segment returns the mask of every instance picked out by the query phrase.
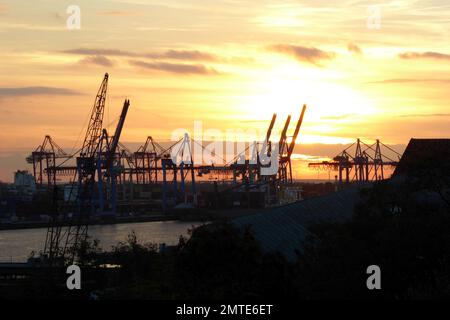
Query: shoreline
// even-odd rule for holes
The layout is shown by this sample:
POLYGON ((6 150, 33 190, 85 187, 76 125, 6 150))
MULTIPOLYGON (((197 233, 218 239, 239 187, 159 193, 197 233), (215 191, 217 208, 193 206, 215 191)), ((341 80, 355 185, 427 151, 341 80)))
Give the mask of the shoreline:
MULTIPOLYGON (((102 220, 93 220, 89 222, 89 225, 109 225, 127 223, 159 222, 167 221, 194 222, 202 222, 220 220, 226 220, 241 216, 252 214, 256 212, 259 212, 263 209, 225 209, 223 210, 213 210, 196 212, 188 211, 173 213, 173 212, 166 214, 149 215, 125 217, 118 217, 102 220)), ((3 224, 0 223, 0 231, 30 229, 46 228, 50 225, 48 221, 27 221, 25 222, 18 222, 3 224)), ((65 222, 62 226, 68 226, 69 222, 65 222)))
MULTIPOLYGON (((94 220, 89 222, 89 225, 109 225, 127 223, 135 223, 169 221, 184 221, 179 216, 173 215, 159 215, 157 216, 152 216, 130 217, 117 217, 112 220, 94 220)), ((39 221, 29 221, 27 222, 20 222, 5 224, 0 224, 0 231, 14 230, 31 229, 47 228, 49 226, 49 222, 39 221)), ((63 226, 68 226, 68 223, 64 223, 63 226)))

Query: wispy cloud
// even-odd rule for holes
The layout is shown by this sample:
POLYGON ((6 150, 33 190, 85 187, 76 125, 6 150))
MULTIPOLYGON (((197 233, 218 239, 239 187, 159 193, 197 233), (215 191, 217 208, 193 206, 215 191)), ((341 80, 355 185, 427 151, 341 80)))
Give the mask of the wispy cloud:
POLYGON ((60 32, 63 31, 67 31, 67 28, 63 25, 41 25, 29 23, 18 23, 2 22, 0 25, 0 29, 9 29, 13 30, 15 29, 20 30, 41 31, 56 31, 60 32))
POLYGON ((320 118, 323 120, 342 120, 347 119, 351 117, 355 116, 355 114, 342 114, 344 115, 332 116, 326 116, 320 118))
POLYGON ((431 59, 446 60, 450 60, 450 54, 446 54, 437 52, 427 51, 429 52, 407 52, 399 54, 399 57, 403 59, 431 59))
POLYGON ((201 61, 216 61, 217 57, 209 53, 204 52, 196 50, 168 50, 162 53, 151 53, 146 55, 147 57, 155 59, 169 59, 180 60, 201 61))
POLYGON ((64 50, 63 53, 79 55, 83 55, 98 56, 96 55, 107 56, 132 57, 148 58, 156 60, 162 60, 164 59, 171 60, 204 61, 215 61, 219 58, 210 53, 196 50, 168 50, 160 52, 140 53, 115 49, 99 49, 79 48, 75 48, 77 49, 64 50))
POLYGON ((97 15, 102 16, 136 16, 141 14, 137 12, 127 11, 104 11, 102 12, 98 12, 97 15))
POLYGON ((352 53, 359 55, 363 55, 361 54, 363 53, 361 48, 357 45, 353 43, 349 43, 347 47, 347 50, 352 53))
POLYGON ((445 79, 417 78, 399 78, 397 79, 385 79, 377 81, 367 82, 369 84, 383 84, 402 83, 450 83, 450 79, 445 79))
POLYGON ((121 56, 128 57, 141 56, 137 54, 129 51, 125 51, 116 49, 97 49, 79 48, 75 48, 77 49, 64 50, 63 53, 79 55, 93 55, 114 56, 121 56))
POLYGON ((7 88, 0 88, 0 97, 16 97, 25 96, 46 95, 60 95, 64 96, 75 95, 82 95, 82 93, 75 91, 71 89, 51 87, 35 86, 31 87, 27 87, 7 88))
POLYGON ((93 56, 89 56, 84 58, 80 60, 80 63, 85 64, 90 64, 102 66, 107 67, 112 67, 114 64, 114 62, 106 57, 102 55, 97 55, 93 56))
POLYGON ((410 114, 400 115, 399 117, 433 117, 450 117, 450 113, 430 113, 428 114, 410 114))
POLYGON ((278 44, 276 45, 269 46, 269 50, 279 53, 294 57, 298 61, 310 63, 316 65, 320 62, 326 60, 330 60, 334 59, 336 55, 332 52, 328 52, 312 47, 308 47, 298 46, 286 44, 278 44))
POLYGON ((197 64, 183 64, 160 62, 147 62, 136 60, 130 60, 129 62, 131 65, 145 69, 172 73, 181 74, 187 74, 210 75, 215 75, 220 73, 212 68, 203 65, 197 64))

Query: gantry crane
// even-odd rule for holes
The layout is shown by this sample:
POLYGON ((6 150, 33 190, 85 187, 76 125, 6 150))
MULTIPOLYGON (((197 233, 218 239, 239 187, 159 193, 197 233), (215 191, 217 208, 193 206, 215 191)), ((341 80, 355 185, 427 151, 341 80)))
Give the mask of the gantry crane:
POLYGON ((345 181, 346 185, 352 181, 359 182, 376 181, 385 179, 385 167, 396 167, 400 159, 401 155, 396 151, 384 144, 378 139, 371 145, 366 144, 358 138, 355 143, 349 146, 331 160, 327 161, 309 163, 308 167, 319 170, 338 171, 337 178, 341 187, 345 181), (399 159, 393 159, 382 152, 382 147, 391 153, 399 159), (354 148, 354 152, 350 151, 354 148))
POLYGON ((290 122, 291 118, 290 114, 288 117, 280 137, 279 148, 279 157, 278 180, 284 183, 291 183, 293 182, 291 158, 295 145, 303 120, 304 114, 306 110, 306 105, 303 105, 301 113, 298 121, 297 121, 293 136, 289 144, 287 140, 287 132, 290 122))
POLYGON ((103 128, 102 137, 100 140, 96 162, 97 177, 94 195, 94 198, 91 203, 91 213, 100 216, 110 216, 114 217, 116 214, 116 187, 117 177, 121 172, 120 154, 116 153, 118 149, 119 141, 129 107, 129 100, 125 100, 119 120, 113 138, 109 137, 107 130, 103 128))
POLYGON ((57 159, 66 159, 70 157, 51 137, 50 135, 46 135, 43 141, 26 159, 28 163, 33 165, 33 174, 35 178, 36 184, 41 187, 43 186, 45 179, 49 188, 56 184, 56 163, 57 159))
POLYGON ((134 153, 134 157, 136 180, 139 183, 153 183, 158 182, 157 166, 164 148, 159 145, 151 136, 148 136, 145 143, 134 153))

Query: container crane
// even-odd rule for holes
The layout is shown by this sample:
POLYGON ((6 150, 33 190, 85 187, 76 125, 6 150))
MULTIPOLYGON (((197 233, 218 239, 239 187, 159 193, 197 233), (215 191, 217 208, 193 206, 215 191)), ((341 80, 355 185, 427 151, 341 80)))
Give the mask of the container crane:
POLYGON ((54 141, 50 135, 46 135, 43 141, 26 159, 27 163, 32 164, 33 166, 33 174, 35 178, 35 181, 38 186, 42 187, 46 177, 48 188, 56 184, 56 178, 57 174, 56 167, 56 163, 57 159, 66 159, 71 157, 54 141))
POLYGON ((304 114, 306 110, 306 105, 303 105, 301 113, 296 125, 292 139, 288 145, 287 138, 287 131, 291 120, 291 116, 289 115, 286 122, 281 135, 279 145, 279 160, 278 179, 283 183, 293 183, 292 172, 292 167, 291 158, 295 145, 303 120, 304 114))

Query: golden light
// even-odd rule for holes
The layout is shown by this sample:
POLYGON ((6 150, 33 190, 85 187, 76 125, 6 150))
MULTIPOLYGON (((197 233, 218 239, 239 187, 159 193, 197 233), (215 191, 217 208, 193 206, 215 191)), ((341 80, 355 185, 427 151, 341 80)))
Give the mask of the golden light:
POLYGON ((262 75, 258 75, 259 79, 255 79, 252 87, 248 89, 249 93, 241 102, 239 108, 244 111, 249 119, 270 119, 273 112, 278 114, 278 127, 286 119, 288 115, 292 115, 291 126, 298 118, 303 104, 307 104, 308 108, 305 117, 305 121, 312 132, 308 135, 307 131, 303 131, 302 140, 312 143, 347 143, 348 139, 338 137, 339 133, 334 130, 333 122, 344 121, 357 121, 351 119, 357 116, 367 116, 376 112, 370 100, 352 89, 335 83, 337 75, 328 72, 330 80, 323 76, 324 70, 320 74, 315 70, 300 66, 296 63, 282 65, 262 75), (317 132, 328 136, 325 140, 317 132))

